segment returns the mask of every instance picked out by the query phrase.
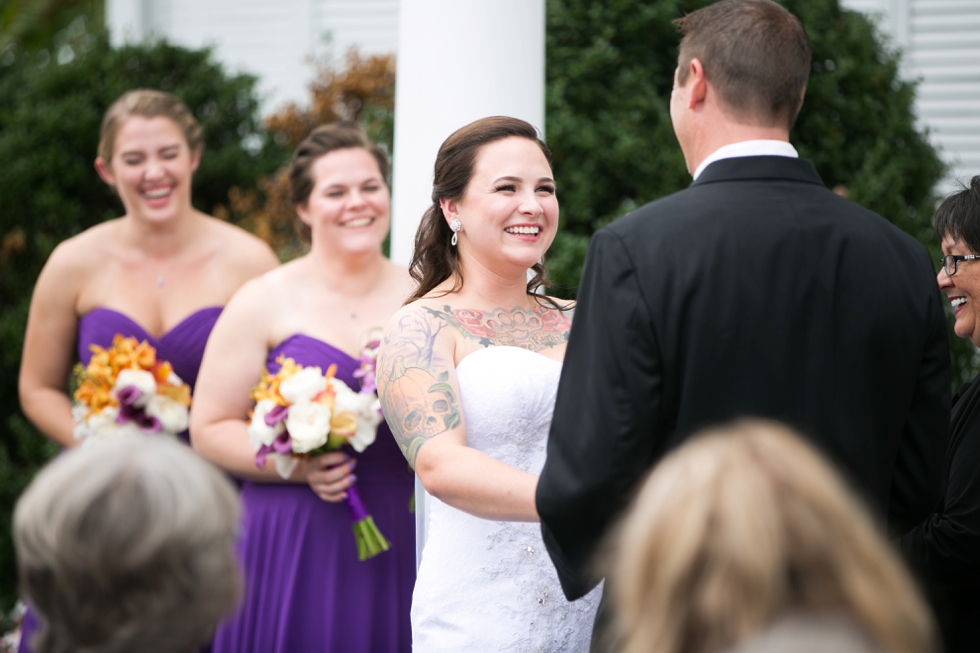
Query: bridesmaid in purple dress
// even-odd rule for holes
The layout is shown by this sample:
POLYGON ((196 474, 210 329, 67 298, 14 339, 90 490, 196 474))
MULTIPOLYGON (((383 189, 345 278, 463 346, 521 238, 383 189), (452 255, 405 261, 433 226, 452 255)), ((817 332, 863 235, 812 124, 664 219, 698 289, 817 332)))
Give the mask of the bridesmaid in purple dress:
MULTIPOLYGON (((177 374, 193 388, 208 335, 224 305, 241 284, 277 266, 276 257, 266 244, 240 229, 195 211, 190 201, 191 181, 201 155, 202 131, 191 113, 176 97, 159 91, 142 90, 126 93, 111 106, 104 117, 95 167, 102 179, 116 190, 126 211, 123 217, 102 223, 60 244, 50 256, 37 282, 30 309, 19 380, 20 401, 26 416, 47 436, 65 448, 76 446, 67 381, 75 357, 87 364, 91 345, 110 346, 115 334, 148 340, 157 350, 158 359, 169 361, 177 374)), ((30 610, 24 621, 20 651, 30 651, 30 641, 39 624, 30 610)))
POLYGON ((388 166, 385 154, 354 125, 333 125, 319 128, 297 148, 290 171, 291 199, 311 238, 311 253, 246 284, 229 303, 208 343, 191 414, 192 445, 208 458, 242 479, 243 522, 239 551, 247 590, 237 613, 218 628, 214 643, 214 653, 288 653, 306 651, 357 653, 407 652, 411 650, 409 612, 415 577, 414 518, 409 509, 414 477, 384 423, 375 442, 359 455, 350 448, 303 461, 287 481, 279 478, 270 459, 264 469, 257 469, 246 429, 251 393, 264 367, 277 370, 276 358, 282 354, 305 366, 337 367, 337 377, 356 390, 359 352, 371 330, 385 324, 412 291, 408 271, 384 258, 381 247, 389 228, 388 166), (364 561, 358 561, 345 492, 354 483, 380 531, 391 541, 391 550, 364 561))

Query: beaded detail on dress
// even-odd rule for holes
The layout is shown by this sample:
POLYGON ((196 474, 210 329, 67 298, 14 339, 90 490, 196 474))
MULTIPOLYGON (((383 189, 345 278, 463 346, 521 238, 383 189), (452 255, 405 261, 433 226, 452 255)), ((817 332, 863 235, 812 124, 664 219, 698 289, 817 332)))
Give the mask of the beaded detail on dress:
MULTIPOLYGON (((414 652, 424 653, 465 650, 527 652, 588 651, 595 612, 601 595, 601 588, 571 604, 565 599, 536 523, 502 522, 479 519, 427 496, 428 534, 414 594, 412 612, 414 652)), ((492 347, 467 356, 456 369, 466 423, 468 445, 523 471, 538 475, 544 463, 547 439, 562 364, 531 351, 510 347, 492 347)))

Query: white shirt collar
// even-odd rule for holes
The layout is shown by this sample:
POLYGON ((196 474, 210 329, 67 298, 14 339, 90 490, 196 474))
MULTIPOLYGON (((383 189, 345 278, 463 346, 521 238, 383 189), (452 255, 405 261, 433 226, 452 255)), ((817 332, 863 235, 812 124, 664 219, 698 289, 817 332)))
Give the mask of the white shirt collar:
POLYGON ((799 158, 797 150, 788 142, 776 140, 750 140, 741 142, 729 144, 721 147, 705 158, 693 173, 693 180, 697 179, 707 166, 716 161, 730 158, 754 156, 781 156, 793 158, 799 158))

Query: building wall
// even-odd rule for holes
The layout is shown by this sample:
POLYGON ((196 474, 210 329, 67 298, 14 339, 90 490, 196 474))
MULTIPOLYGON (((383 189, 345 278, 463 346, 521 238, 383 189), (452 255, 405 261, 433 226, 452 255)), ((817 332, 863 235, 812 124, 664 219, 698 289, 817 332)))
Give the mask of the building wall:
POLYGON ((916 107, 920 124, 928 128, 932 141, 941 148, 944 159, 951 165, 950 175, 941 188, 943 192, 953 189, 957 179, 964 181, 980 172, 980 0, 841 0, 844 6, 876 16, 880 28, 903 53, 903 76, 920 80, 916 107))
POLYGON ((265 112, 271 112, 288 102, 307 104, 309 97, 307 86, 315 76, 315 61, 327 59, 341 60, 350 46, 357 45, 362 54, 394 53, 397 44, 398 0, 219 0, 107 0, 107 23, 115 43, 132 42, 155 36, 189 47, 214 46, 218 59, 233 70, 252 73, 259 77, 265 112))

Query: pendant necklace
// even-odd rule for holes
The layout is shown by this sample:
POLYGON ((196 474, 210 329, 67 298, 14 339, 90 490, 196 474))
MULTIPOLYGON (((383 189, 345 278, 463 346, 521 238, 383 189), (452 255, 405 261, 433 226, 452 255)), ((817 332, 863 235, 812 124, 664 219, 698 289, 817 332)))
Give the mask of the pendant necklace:
POLYGON ((156 279, 156 286, 163 289, 165 281, 165 274, 169 273, 170 270, 176 262, 176 258, 168 263, 163 269, 158 272, 156 279))

